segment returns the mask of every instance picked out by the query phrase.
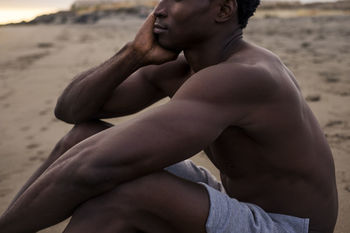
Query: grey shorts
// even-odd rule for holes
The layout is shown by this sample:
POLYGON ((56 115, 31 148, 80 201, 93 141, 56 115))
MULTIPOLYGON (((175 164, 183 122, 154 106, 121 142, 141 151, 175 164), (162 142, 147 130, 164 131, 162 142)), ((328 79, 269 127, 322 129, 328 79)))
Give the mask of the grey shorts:
POLYGON ((266 212, 258 206, 250 203, 240 202, 234 198, 230 198, 225 192, 224 188, 209 171, 202 167, 195 165, 191 160, 185 160, 185 161, 178 163, 167 168, 165 170, 175 175, 188 180, 202 184, 207 189, 210 200, 210 206, 209 215, 206 224, 207 233, 307 233, 308 231, 309 219, 305 219, 291 216, 266 212))

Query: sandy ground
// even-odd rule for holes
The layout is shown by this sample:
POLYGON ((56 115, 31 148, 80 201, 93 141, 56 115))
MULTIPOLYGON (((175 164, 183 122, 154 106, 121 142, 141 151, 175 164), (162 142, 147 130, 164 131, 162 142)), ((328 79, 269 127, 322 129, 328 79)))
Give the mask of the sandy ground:
MULTIPOLYGON (((67 25, 0 27, 0 168, 0 214, 4 211, 8 204, 24 182, 46 157, 55 143, 69 130, 71 126, 56 120, 53 114, 56 99, 74 75, 105 60, 121 48, 124 43, 131 39, 142 22, 140 18, 123 17, 119 19, 105 20, 95 25, 67 25)), ((245 33, 246 39, 268 48, 280 56, 295 74, 301 86, 304 95, 308 100, 326 134, 334 154, 340 205, 338 222, 335 233, 346 233, 350 232, 350 111, 350 45, 349 41, 350 31, 350 16, 323 16, 325 17, 279 18, 273 17, 252 19, 245 33)), ((195 160, 212 168, 203 154, 198 154, 195 160)), ((60 224, 42 232, 61 232, 65 224, 60 224)), ((111 121, 115 123, 126 119, 122 118, 111 121)))

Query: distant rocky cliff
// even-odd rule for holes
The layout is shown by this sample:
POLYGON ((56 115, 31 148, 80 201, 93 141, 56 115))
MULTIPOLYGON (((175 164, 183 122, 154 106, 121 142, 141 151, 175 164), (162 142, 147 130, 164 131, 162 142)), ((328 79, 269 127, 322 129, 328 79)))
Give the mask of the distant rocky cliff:
POLYGON ((122 15, 122 14, 133 15, 137 17, 145 18, 152 11, 153 7, 145 6, 135 6, 131 7, 125 7, 114 9, 98 9, 86 11, 86 10, 82 11, 73 9, 68 11, 60 11, 56 13, 43 15, 39 16, 32 20, 28 22, 24 22, 13 24, 7 24, 10 25, 25 25, 48 24, 91 24, 95 23, 100 20, 106 18, 110 18, 122 15))
POLYGON ((129 8, 109 9, 97 10, 86 12, 81 12, 73 10, 67 11, 63 11, 52 14, 44 15, 38 17, 31 21, 25 24, 90 24, 95 23, 100 20, 104 18, 109 18, 123 14, 133 15, 140 17, 146 17, 151 11, 153 7, 141 6, 137 6, 129 8))
POLYGON ((23 21, 22 23, 8 24, 9 25, 24 25, 47 24, 91 24, 95 23, 100 20, 106 18, 111 18, 122 14, 133 15, 139 17, 147 17, 147 16, 158 2, 158 0, 76 0, 72 5, 70 10, 66 11, 60 11, 56 13, 51 14, 47 14, 36 17, 35 19, 28 22, 23 21))
MULTIPOLYGON (((158 2, 158 0, 77 0, 72 5, 71 9, 68 11, 61 11, 56 13, 38 16, 34 20, 27 22, 23 22, 15 24, 9 24, 12 25, 24 25, 47 24, 92 24, 102 19, 115 17, 124 14, 133 15, 139 17, 146 17, 158 2)), ((277 11, 280 9, 289 9, 293 10, 298 9, 314 9, 346 11, 350 14, 350 0, 345 0, 343 1, 323 3, 302 4, 299 2, 265 2, 263 1, 259 9, 277 11)))

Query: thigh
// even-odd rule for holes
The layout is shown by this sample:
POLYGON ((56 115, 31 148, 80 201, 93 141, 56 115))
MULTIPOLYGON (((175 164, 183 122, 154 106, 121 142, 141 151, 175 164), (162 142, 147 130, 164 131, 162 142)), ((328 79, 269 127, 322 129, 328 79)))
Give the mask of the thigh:
POLYGON ((123 227, 131 232, 190 232, 194 233, 199 232, 203 233, 206 232, 206 222, 209 212, 209 196, 204 186, 178 177, 166 172, 159 172, 125 183, 111 191, 88 201, 76 210, 68 227, 66 232, 78 232, 84 229, 99 229, 99 232, 116 232, 123 227))

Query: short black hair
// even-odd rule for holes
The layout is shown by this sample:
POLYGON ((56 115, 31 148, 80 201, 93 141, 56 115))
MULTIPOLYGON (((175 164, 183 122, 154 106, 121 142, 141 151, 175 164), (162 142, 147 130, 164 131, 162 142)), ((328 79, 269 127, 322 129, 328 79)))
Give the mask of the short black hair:
POLYGON ((242 29, 245 28, 248 22, 248 19, 253 15, 256 10, 256 9, 260 3, 260 0, 236 0, 237 2, 238 23, 242 29))

